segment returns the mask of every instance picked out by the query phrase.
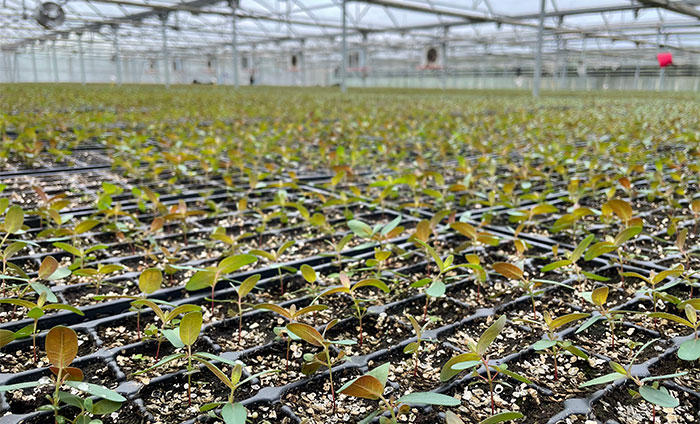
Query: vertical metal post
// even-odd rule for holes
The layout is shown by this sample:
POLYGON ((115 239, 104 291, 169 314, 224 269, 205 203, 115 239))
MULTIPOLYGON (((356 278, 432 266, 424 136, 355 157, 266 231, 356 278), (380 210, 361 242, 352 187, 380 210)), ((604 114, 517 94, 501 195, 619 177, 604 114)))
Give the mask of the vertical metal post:
POLYGON ((19 64, 19 51, 15 50, 13 55, 14 63, 13 72, 14 70, 13 82, 18 83, 20 79, 19 64))
POLYGON ((443 39, 440 46, 441 48, 441 55, 443 63, 441 75, 441 80, 442 90, 446 90, 447 82, 447 69, 448 65, 447 48, 447 44, 448 26, 444 26, 443 39))
POLYGON ((166 89, 170 88, 170 63, 168 47, 167 36, 167 25, 168 13, 163 13, 158 16, 161 20, 162 38, 163 61, 164 83, 166 89))
POLYGON ((57 84, 59 81, 59 76, 57 59, 56 52, 56 42, 54 39, 52 42, 52 59, 53 67, 54 79, 57 84))
POLYGON ((118 25, 112 26, 113 36, 113 41, 115 64, 115 68, 117 81, 117 85, 120 86, 122 85, 122 75, 120 54, 118 38, 118 25))
POLYGON ((368 70, 368 50, 367 46, 368 36, 367 32, 362 32, 362 63, 358 65, 360 65, 362 69, 363 86, 365 87, 367 86, 368 70))
POLYGON ((299 61, 301 80, 301 86, 305 86, 306 84, 306 63, 304 50, 304 46, 305 42, 302 38, 301 43, 299 55, 299 61))
POLYGON ((84 60, 84 54, 82 38, 82 33, 79 33, 78 36, 79 51, 80 69, 81 84, 84 86, 86 85, 86 76, 84 60))
POLYGON ((36 84, 38 81, 38 75, 36 63, 36 58, 35 53, 36 47, 33 43, 32 45, 31 54, 32 65, 32 69, 34 81, 36 84))
MULTIPOLYGON (((664 81, 665 67, 661 67, 660 70, 659 74, 659 78, 657 82, 657 91, 663 90, 664 81)), ((661 51, 661 31, 659 27, 659 30, 657 34, 657 52, 660 53, 661 51)))
POLYGON ((560 73, 561 81, 561 88, 565 90, 567 89, 568 60, 567 47, 566 40, 562 38, 561 42, 562 48, 561 55, 562 53, 562 65, 560 73))
POLYGON ((341 92, 345 93, 347 90, 346 83, 347 61, 347 19, 346 1, 342 0, 342 48, 341 81, 341 92))
POLYGON ((237 91, 239 88, 239 62, 238 57, 237 34, 237 14, 238 0, 230 0, 229 4, 232 10, 232 26, 233 30, 232 35, 232 49, 233 71, 234 87, 237 91))
POLYGON ((638 91, 639 87, 640 74, 641 60, 641 56, 639 52, 639 43, 636 43, 636 52, 638 56, 637 59, 636 68, 635 66, 634 82, 633 89, 638 91))
POLYGON ((541 0, 540 5, 539 25, 538 29, 537 46, 535 65, 533 85, 533 96, 538 97, 540 93, 541 78, 542 68, 542 56, 543 38, 544 26, 545 6, 546 8, 545 0, 541 0))

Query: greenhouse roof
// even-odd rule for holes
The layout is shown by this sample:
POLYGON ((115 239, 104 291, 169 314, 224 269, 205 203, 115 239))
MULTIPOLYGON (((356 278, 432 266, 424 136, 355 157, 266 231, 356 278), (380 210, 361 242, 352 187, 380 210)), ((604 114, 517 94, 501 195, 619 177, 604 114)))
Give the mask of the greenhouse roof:
MULTIPOLYGON (((118 34, 119 51, 144 54, 161 51, 164 19, 167 41, 170 49, 195 52, 221 52, 231 48, 233 20, 231 3, 212 0, 174 1, 170 0, 54 0, 65 12, 65 21, 53 27, 40 25, 34 15, 42 2, 35 0, 4 0, 0 15, 0 44, 4 50, 22 50, 49 41, 70 47, 82 35, 105 50, 113 49, 114 33, 118 34)), ((348 42, 352 45, 366 44, 386 48, 404 49, 444 41, 454 48, 531 55, 536 43, 539 22, 540 2, 535 0, 346 0, 348 42)), ((664 48, 686 56, 700 52, 699 1, 645 0, 588 0, 584 2, 571 0, 545 0, 544 51, 563 48, 573 52, 586 50, 627 56, 637 48, 650 49, 664 48)), ((237 45, 241 51, 255 49, 260 51, 299 48, 335 52, 343 31, 343 0, 239 0, 235 10, 237 45)))

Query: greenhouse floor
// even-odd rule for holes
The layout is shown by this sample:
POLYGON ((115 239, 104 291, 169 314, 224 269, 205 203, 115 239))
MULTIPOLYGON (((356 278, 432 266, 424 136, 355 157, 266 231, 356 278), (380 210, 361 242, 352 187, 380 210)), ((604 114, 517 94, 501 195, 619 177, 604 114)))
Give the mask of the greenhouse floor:
POLYGON ((179 423, 184 422, 281 423, 695 423, 700 422, 700 347, 697 312, 700 308, 700 121, 698 96, 649 93, 569 93, 533 99, 521 92, 353 90, 344 95, 330 89, 186 87, 28 86, 4 86, 0 119, 0 256, 3 266, 0 299, 0 423, 179 423))

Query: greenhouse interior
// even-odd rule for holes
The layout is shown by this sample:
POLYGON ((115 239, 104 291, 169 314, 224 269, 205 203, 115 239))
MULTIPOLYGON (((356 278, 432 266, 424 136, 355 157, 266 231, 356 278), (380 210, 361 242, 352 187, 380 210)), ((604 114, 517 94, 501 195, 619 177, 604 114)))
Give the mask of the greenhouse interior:
POLYGON ((444 424, 698 424, 700 418, 700 0, 0 0, 0 424, 444 424))

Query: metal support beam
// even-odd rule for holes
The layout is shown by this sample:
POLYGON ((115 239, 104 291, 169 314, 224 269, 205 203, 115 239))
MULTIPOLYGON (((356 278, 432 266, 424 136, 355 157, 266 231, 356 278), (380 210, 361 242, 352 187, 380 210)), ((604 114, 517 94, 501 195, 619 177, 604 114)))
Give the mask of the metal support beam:
MULTIPOLYGON (((637 63, 636 64, 634 78, 634 82, 633 89, 638 91, 639 87, 640 74, 641 60, 641 55, 640 57, 638 53, 637 63)), ((639 51, 639 44, 636 44, 636 50, 639 51)))
POLYGON ((441 51, 440 53, 442 58, 443 64, 441 72, 441 85, 443 90, 445 90, 447 85, 447 69, 448 65, 447 48, 447 43, 448 27, 444 27, 443 39, 440 45, 441 51))
POLYGON ((341 92, 345 93, 347 91, 346 82, 347 65, 348 60, 347 55, 347 9, 346 1, 342 0, 342 50, 341 73, 341 92))
POLYGON ((78 36, 79 51, 80 69, 81 84, 84 86, 86 85, 86 76, 84 58, 84 54, 82 38, 83 33, 79 33, 78 36))
POLYGON ((168 14, 164 13, 159 15, 160 20, 161 18, 162 41, 163 63, 164 84, 166 89, 170 88, 170 63, 168 47, 167 34, 167 24, 168 14))
POLYGON ((237 91, 240 85, 239 82, 239 64, 238 53, 237 30, 237 18, 236 10, 238 7, 238 0, 231 0, 229 4, 232 9, 232 49, 233 71, 234 87, 237 91))
POLYGON ((120 55, 118 33, 118 26, 114 25, 116 26, 112 26, 113 37, 114 57, 117 85, 120 86, 122 85, 122 75, 120 55))
POLYGON ((368 56, 369 56, 367 43, 368 35, 365 31, 362 34, 362 62, 360 65, 362 68, 363 87, 367 87, 368 71, 368 61, 369 63, 368 56))
POLYGON ((34 81, 36 84, 38 81, 38 75, 36 63, 36 56, 35 54, 36 46, 32 45, 31 54, 32 65, 32 69, 34 81))
POLYGON ((534 76, 533 85, 533 96, 538 97, 540 93, 541 78, 542 68, 542 53, 543 43, 544 21, 545 9, 546 7, 545 0, 541 0, 540 3, 539 28, 538 29, 537 44, 536 59, 534 76))
POLYGON ((300 83, 301 87, 306 85, 306 63, 304 49, 304 41, 302 38, 299 54, 299 64, 301 80, 300 83))
POLYGON ((51 50, 53 67, 54 79, 54 80, 57 84, 59 81, 58 63, 57 60, 56 52, 55 39, 52 43, 51 50))

